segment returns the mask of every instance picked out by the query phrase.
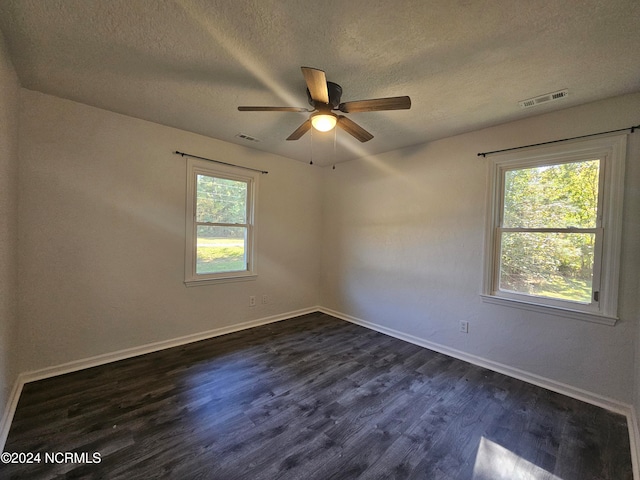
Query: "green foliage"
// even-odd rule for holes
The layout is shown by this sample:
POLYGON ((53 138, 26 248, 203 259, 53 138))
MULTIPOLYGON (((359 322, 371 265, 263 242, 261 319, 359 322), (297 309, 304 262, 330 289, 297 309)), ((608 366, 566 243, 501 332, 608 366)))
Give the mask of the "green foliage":
POLYGON ((197 175, 197 198, 196 221, 200 222, 223 223, 235 223, 242 224, 246 223, 247 197, 248 186, 246 182, 214 177, 203 175, 197 175))
MULTIPOLYGON (((246 269, 245 250, 244 245, 239 245, 232 243, 226 244, 217 242, 216 244, 208 244, 205 239, 199 240, 199 245, 197 249, 197 254, 196 273, 201 274, 216 273, 234 271, 241 271, 246 269)), ((220 242, 225 241, 222 238, 220 242)))
MULTIPOLYGON (((503 232, 502 237, 500 289, 530 294, 549 296, 583 302, 590 302, 595 235, 589 232, 526 232, 503 232), (569 288, 570 284, 580 288, 569 288)), ((598 193, 599 159, 548 166, 506 171, 505 181, 503 228, 596 228, 598 193)))
POLYGON ((591 160, 550 166, 506 171, 505 179, 504 214, 503 227, 518 227, 535 228, 550 227, 563 228, 567 227, 594 228, 596 224, 598 189, 599 160, 591 160))
POLYGON ((209 223, 217 225, 198 225, 196 230, 197 236, 197 251, 196 270, 197 274, 201 274, 242 271, 247 269, 245 253, 245 247, 248 228, 242 225, 247 223, 248 182, 204 175, 197 175, 196 190, 197 197, 196 208, 196 221, 200 223, 209 223))

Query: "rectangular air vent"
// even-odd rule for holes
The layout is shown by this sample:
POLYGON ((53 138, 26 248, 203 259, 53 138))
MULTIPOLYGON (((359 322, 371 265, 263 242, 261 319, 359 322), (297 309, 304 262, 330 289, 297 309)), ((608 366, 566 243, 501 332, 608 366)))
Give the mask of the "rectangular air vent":
POLYGON ((235 136, 237 137, 244 140, 252 142, 260 142, 260 140, 247 134, 240 133, 235 136))
POLYGON ((568 89, 562 90, 546 94, 518 102, 522 108, 528 108, 544 103, 557 100, 564 98, 568 95, 568 89))

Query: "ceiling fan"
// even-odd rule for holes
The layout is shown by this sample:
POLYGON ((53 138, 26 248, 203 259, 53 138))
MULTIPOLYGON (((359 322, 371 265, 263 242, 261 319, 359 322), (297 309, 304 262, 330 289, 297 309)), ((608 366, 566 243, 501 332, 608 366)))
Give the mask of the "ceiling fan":
POLYGON ((297 140, 313 127, 320 131, 329 131, 337 125, 338 126, 361 142, 366 142, 372 139, 373 135, 345 116, 334 114, 331 110, 337 110, 344 113, 366 112, 392 110, 407 109, 411 108, 411 101, 409 96, 404 96, 354 101, 341 103, 342 87, 335 83, 326 81, 325 71, 308 67, 300 67, 306 82, 308 100, 313 109, 290 107, 244 106, 239 106, 238 111, 271 111, 294 112, 311 112, 310 117, 295 130, 286 140, 297 140))

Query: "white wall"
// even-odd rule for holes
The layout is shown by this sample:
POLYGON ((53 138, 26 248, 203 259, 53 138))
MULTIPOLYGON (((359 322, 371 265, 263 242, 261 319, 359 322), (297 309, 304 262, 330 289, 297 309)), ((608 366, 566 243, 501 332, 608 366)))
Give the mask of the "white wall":
MULTIPOLYGON (((636 338, 636 347, 635 370, 635 401, 634 405, 635 407, 636 417, 638 432, 640 432, 640 327, 636 338)), ((640 313, 638 313, 638 321, 640 324, 640 313)), ((636 446, 640 451, 640 444, 636 446)))
MULTIPOLYGON (((636 416, 637 428, 637 432, 640 432, 640 308, 636 313, 636 321, 638 322, 639 326, 637 330, 636 341, 635 363, 634 370, 635 395, 634 404, 636 416)), ((640 458, 640 443, 635 446, 638 450, 638 458, 640 458)), ((640 287, 639 285, 637 294, 640 298, 640 287)), ((636 189, 636 195, 640 194, 640 189, 636 189)))
MULTIPOLYGON (((640 434, 640 272, 636 270, 635 278, 636 282, 636 298, 638 299, 635 314, 635 319, 637 326, 635 348, 634 378, 635 390, 635 400, 634 405, 636 414, 637 430, 640 434)), ((640 169, 640 155, 637 155, 630 163, 634 165, 628 165, 627 170, 631 169, 635 171, 637 176, 640 169)), ((636 204, 640 204, 640 186, 636 185, 627 195, 633 196, 636 204)), ((632 247, 636 257, 640 256, 640 242, 636 242, 632 247)), ((639 228, 640 220, 636 211, 635 227, 636 233, 639 228)), ((640 444, 636 445, 638 452, 638 456, 640 459, 640 444)), ((633 139, 636 144, 640 143, 640 139, 633 139)), ((636 147, 636 151, 640 150, 640 147, 636 147)))
POLYGON ((320 194, 319 168, 220 141, 24 89, 21 93, 20 178, 21 200, 19 208, 20 236, 19 306, 21 322, 22 372, 85 358, 314 306, 319 302, 320 194), (171 153, 176 150, 270 171, 260 177, 258 212, 258 280, 186 288, 183 282, 185 211, 186 160, 171 153), (269 295, 269 304, 248 307, 248 295, 269 295))
POLYGON ((640 93, 573 108, 339 165, 336 170, 325 172, 323 259, 323 305, 344 314, 454 349, 630 404, 634 394, 634 340, 637 336, 640 217, 640 132, 630 136, 627 164, 621 290, 619 312, 621 319, 614 327, 483 303, 479 295, 481 287, 487 180, 487 162, 476 153, 632 126, 640 123, 640 93), (460 319, 471 322, 468 335, 457 332, 460 319))
POLYGON ((5 47, 4 39, 0 32, 0 419, 5 411, 10 391, 18 374, 17 355, 17 294, 17 284, 18 194, 18 101, 19 83, 5 47))

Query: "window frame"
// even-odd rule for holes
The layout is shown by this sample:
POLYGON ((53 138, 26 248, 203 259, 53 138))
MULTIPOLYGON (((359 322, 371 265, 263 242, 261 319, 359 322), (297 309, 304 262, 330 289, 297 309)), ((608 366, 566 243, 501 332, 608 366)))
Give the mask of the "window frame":
POLYGON ((187 164, 186 210, 185 233, 185 277, 184 282, 186 286, 194 286, 237 281, 251 280, 257 278, 257 257, 256 224, 257 198, 259 173, 250 171, 237 167, 215 164, 204 160, 189 158, 187 164), (227 226, 246 227, 246 245, 245 254, 247 266, 245 270, 203 274, 196 274, 197 254, 197 227, 203 223, 196 220, 197 200, 197 175, 213 177, 243 182, 247 182, 246 215, 246 224, 223 224, 227 226))
POLYGON ((627 134, 618 134, 589 139, 536 147, 499 154, 490 157, 488 167, 488 188, 485 236, 484 269, 481 297, 486 302, 614 326, 618 319, 617 315, 622 223, 622 210, 627 134), (600 169, 597 229, 594 254, 593 281, 593 291, 598 291, 599 298, 587 304, 499 290, 501 233, 505 230, 501 224, 504 205, 505 171, 596 159, 600 159, 600 169))

